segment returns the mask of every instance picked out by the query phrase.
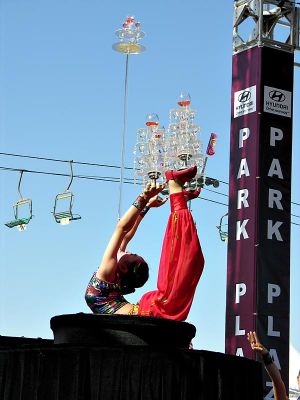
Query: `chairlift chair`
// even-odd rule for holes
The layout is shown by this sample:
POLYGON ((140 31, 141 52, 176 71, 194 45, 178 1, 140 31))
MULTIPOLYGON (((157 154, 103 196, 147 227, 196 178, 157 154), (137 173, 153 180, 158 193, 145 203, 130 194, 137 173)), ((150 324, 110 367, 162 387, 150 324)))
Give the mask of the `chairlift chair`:
POLYGON ((32 211, 32 200, 30 199, 26 199, 24 198, 16 203, 13 207, 14 209, 14 213, 15 219, 4 224, 9 228, 18 227, 22 230, 24 230, 24 225, 26 225, 29 223, 33 216, 32 211), (27 204, 28 206, 28 213, 26 217, 19 217, 19 212, 21 207, 24 209, 27 204))
POLYGON ((54 206, 53 215, 57 223, 65 224, 69 223, 69 221, 81 219, 81 216, 77 214, 73 214, 72 210, 74 194, 70 191, 65 191, 65 192, 57 194, 55 198, 55 202, 54 206), (65 211, 58 211, 60 207, 60 204, 68 202, 68 206, 66 207, 65 211))
POLYGON ((56 222, 62 225, 67 225, 70 221, 75 220, 81 219, 81 216, 77 214, 73 214, 72 210, 73 204, 74 194, 69 190, 73 179, 73 166, 72 168, 73 161, 69 161, 70 165, 70 181, 65 191, 56 195, 55 200, 53 214, 56 222), (67 202, 68 206, 63 209, 63 211, 59 211, 61 204, 67 202))
POLYGON ((222 216, 220 220, 220 225, 216 227, 219 231, 221 241, 226 242, 228 241, 228 232, 224 230, 223 229, 224 225, 223 220, 223 218, 228 216, 228 213, 226 213, 226 214, 222 216))
POLYGON ((26 229, 26 225, 29 223, 33 216, 32 211, 32 200, 28 198, 24 198, 22 195, 21 190, 21 183, 23 175, 23 170, 20 171, 20 176, 18 186, 18 193, 19 191, 20 200, 13 206, 15 219, 4 224, 8 227, 11 228, 16 227, 21 231, 25 230, 26 229), (26 205, 28 208, 28 210, 24 217, 20 217, 20 210, 22 207, 22 210, 26 209, 26 205))

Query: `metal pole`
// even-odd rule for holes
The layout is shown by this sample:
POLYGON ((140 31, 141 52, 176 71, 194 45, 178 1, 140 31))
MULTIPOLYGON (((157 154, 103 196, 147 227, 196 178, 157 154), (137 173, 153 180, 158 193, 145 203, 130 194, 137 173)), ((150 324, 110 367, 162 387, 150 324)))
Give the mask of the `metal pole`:
POLYGON ((123 186, 124 176, 124 169, 125 147, 125 140, 127 128, 127 108, 128 86, 128 69, 129 55, 128 52, 126 55, 125 70, 124 95, 124 99, 123 118, 123 127, 122 136, 121 143, 122 141, 121 150, 121 168, 120 175, 119 194, 118 215, 118 217, 119 221, 121 217, 122 199, 123 186))
POLYGON ((263 0, 259 0, 259 12, 258 29, 258 45, 259 47, 263 45, 262 37, 263 35, 263 0))

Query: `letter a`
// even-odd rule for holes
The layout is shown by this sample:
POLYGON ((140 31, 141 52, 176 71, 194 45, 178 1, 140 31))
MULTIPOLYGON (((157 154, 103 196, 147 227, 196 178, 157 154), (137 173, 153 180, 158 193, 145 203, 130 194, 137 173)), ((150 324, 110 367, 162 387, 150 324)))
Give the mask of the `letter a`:
POLYGON ((241 161, 238 173, 237 178, 240 179, 242 175, 249 176, 250 176, 249 169, 248 167, 246 158, 242 158, 244 159, 241 159, 241 161))
POLYGON ((278 178, 283 179, 283 176, 279 160, 277 159, 273 159, 267 176, 272 177, 277 174, 278 178))

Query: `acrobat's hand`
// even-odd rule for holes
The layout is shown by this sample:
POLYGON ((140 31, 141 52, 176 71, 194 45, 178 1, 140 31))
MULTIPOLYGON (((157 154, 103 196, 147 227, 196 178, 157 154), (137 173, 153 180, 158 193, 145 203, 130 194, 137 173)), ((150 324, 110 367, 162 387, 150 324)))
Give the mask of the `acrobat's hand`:
POLYGON ((258 337, 256 333, 256 332, 249 331, 251 332, 247 333, 247 339, 250 344, 251 348, 256 352, 262 355, 267 354, 268 352, 268 350, 263 346, 258 337))
POLYGON ((167 196, 163 198, 158 195, 156 195, 149 199, 149 200, 147 204, 148 207, 151 208, 156 208, 161 206, 166 203, 167 199, 168 201, 168 196, 167 196))
POLYGON ((165 188, 165 184, 152 183, 148 183, 144 189, 143 194, 148 200, 155 196, 159 193, 165 188))

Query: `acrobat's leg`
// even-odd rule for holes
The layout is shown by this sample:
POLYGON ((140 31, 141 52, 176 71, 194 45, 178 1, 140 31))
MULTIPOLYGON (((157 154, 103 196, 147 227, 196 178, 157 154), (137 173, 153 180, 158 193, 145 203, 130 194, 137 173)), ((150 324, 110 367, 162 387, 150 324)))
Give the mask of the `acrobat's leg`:
POLYGON ((189 312, 197 285, 203 270, 204 260, 195 225, 192 217, 187 207, 181 183, 173 179, 169 179, 171 214, 169 218, 163 244, 159 268, 157 290, 152 292, 147 293, 140 299, 140 315, 150 315, 179 320, 185 320, 189 312))

